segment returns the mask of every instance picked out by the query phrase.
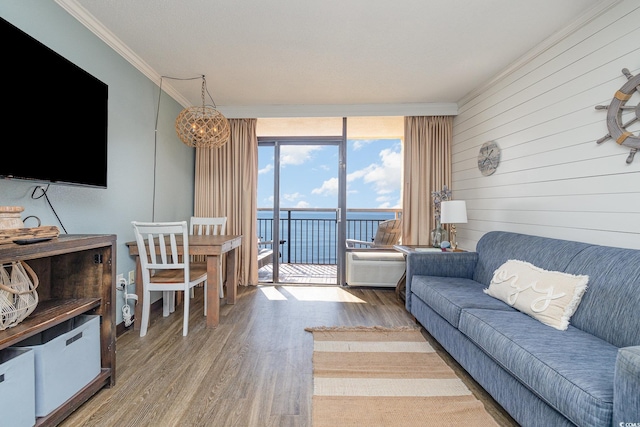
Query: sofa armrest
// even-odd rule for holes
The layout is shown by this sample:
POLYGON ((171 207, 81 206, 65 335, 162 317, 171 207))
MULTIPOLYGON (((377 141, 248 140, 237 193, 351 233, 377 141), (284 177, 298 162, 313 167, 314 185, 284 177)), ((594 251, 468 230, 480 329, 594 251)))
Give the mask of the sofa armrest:
POLYGON ((620 348, 616 360, 614 380, 613 426, 640 425, 640 346, 620 348))
POLYGON ((443 252, 439 253, 429 252, 412 252, 407 255, 406 284, 406 295, 405 306, 410 312, 411 304, 411 281, 414 276, 424 276, 455 277, 472 279, 478 259, 478 252, 443 252))

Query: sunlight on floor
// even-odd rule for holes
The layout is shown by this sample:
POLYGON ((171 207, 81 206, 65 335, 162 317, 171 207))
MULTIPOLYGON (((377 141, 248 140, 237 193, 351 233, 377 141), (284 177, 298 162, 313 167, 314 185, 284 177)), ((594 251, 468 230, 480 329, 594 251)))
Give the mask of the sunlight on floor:
POLYGON ((258 289, 270 300, 287 300, 286 296, 281 293, 276 287, 272 286, 258 286, 258 289))
POLYGON ((299 301, 332 302, 365 303, 367 302, 357 297, 345 290, 336 286, 283 286, 279 287, 273 286, 259 286, 258 289, 270 300, 288 300, 287 295, 294 298, 299 301))

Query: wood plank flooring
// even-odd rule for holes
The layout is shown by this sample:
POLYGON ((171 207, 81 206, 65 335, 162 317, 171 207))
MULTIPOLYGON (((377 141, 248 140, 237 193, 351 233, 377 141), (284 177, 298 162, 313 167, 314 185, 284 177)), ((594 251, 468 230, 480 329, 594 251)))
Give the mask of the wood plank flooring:
MULTIPOLYGON (((188 337, 182 337, 182 310, 179 306, 171 316, 162 319, 160 310, 152 311, 148 334, 142 338, 131 329, 117 338, 117 368, 116 385, 110 389, 103 389, 66 419, 61 426, 187 426, 298 427, 311 426, 312 361, 312 334, 303 330, 307 326, 399 326, 416 325, 397 298, 393 289, 346 289, 333 286, 282 286, 241 287, 236 305, 221 305, 220 324, 216 329, 206 329, 203 314, 202 288, 196 288, 196 297, 192 300, 188 337)), ((501 426, 518 426, 464 373, 462 378, 481 400, 501 426)), ((444 353, 445 359, 459 372, 460 368, 444 353)), ((434 344, 440 353, 442 348, 434 344)))

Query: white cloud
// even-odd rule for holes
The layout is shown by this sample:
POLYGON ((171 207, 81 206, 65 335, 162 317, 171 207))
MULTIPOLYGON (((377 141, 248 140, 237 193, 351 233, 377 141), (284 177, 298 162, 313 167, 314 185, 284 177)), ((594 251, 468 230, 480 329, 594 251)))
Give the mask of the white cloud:
POLYGON ((391 197, 384 195, 377 197, 375 200, 378 204, 377 208, 384 209, 391 208, 391 197))
POLYGON ((308 202, 304 201, 299 201, 295 207, 296 208, 309 208, 310 206, 310 204, 308 202))
POLYGON ((361 178, 365 184, 372 184, 377 195, 394 193, 401 187, 401 178, 402 156, 400 152, 389 149, 384 149, 379 154, 382 163, 375 163, 352 173, 347 176, 347 182, 352 182, 361 178))
POLYGON ((269 172, 273 170, 273 164, 267 164, 264 168, 259 170, 258 173, 259 174, 264 174, 269 172))
POLYGON ((347 175, 347 182, 351 182, 364 177, 369 169, 373 166, 371 165, 366 168, 351 173, 347 175))
POLYGON ((297 192, 296 193, 284 194, 282 195, 282 199, 287 202, 294 202, 299 199, 303 198, 305 197, 301 194, 297 192))
POLYGON ((312 158, 312 153, 323 148, 318 146, 296 145, 287 145, 281 147, 281 151, 280 162, 281 166, 292 165, 300 165, 304 163, 312 158))
POLYGON ((356 151, 365 148, 365 147, 373 142, 373 140, 354 140, 353 143, 353 150, 356 151))
POLYGON ((328 180, 324 181, 320 188, 316 188, 312 190, 312 194, 327 196, 333 196, 338 194, 338 179, 334 177, 328 180))

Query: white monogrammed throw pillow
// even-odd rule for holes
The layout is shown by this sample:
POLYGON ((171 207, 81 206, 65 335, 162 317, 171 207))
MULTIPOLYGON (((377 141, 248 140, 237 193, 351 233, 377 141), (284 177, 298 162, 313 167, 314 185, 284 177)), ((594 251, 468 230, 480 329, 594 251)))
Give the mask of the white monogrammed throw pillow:
POLYGON ((589 276, 583 275, 573 275, 561 272, 544 270, 527 262, 516 260, 508 260, 495 271, 489 287, 484 292, 508 304, 545 324, 560 330, 566 330, 569 324, 569 320, 576 310, 587 287, 589 276))

